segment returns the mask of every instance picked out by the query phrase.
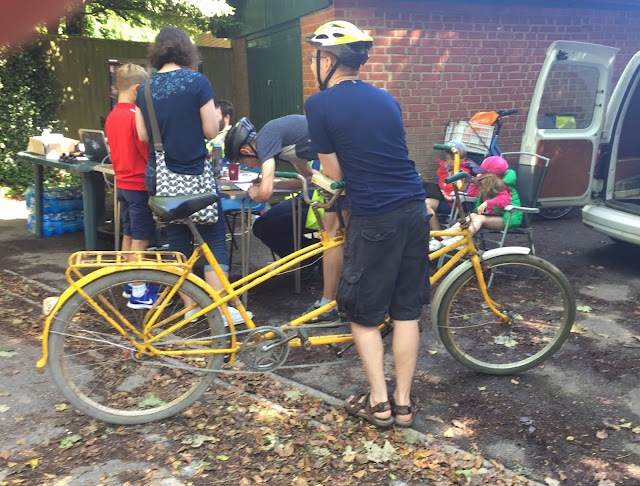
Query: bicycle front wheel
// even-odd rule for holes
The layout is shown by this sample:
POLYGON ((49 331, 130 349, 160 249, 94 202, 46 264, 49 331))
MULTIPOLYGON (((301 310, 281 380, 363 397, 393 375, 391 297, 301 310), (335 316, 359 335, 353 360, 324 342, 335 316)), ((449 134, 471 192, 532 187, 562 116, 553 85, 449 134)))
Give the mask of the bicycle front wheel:
MULTIPOLYGON (((76 294, 61 307, 50 328, 48 368, 55 384, 72 405, 93 418, 115 424, 139 424, 162 419, 174 415, 193 403, 205 392, 223 363, 224 354, 200 354, 167 356, 139 354, 131 342, 102 316, 80 294, 76 294)), ((124 284, 142 282, 162 288, 174 286, 179 278, 172 274, 154 270, 126 270, 109 274, 86 285, 83 289, 111 317, 124 328, 125 319, 141 333, 149 309, 129 309, 127 298, 123 297, 124 284)), ((225 332, 220 312, 214 310, 198 320, 185 325, 152 344, 162 351, 217 349, 225 348, 225 338, 212 337, 225 332)), ((179 290, 203 308, 211 304, 212 300, 208 294, 192 283, 185 281, 179 290)), ((183 300, 176 294, 171 305, 166 306, 156 322, 161 322, 184 309, 183 300)), ((176 319, 151 331, 154 336, 181 319, 176 319)))
POLYGON ((485 280, 490 298, 502 312, 511 317, 511 322, 505 323, 489 308, 482 295, 475 271, 472 267, 455 279, 445 292, 437 313, 439 335, 444 345, 452 356, 467 367, 479 372, 498 375, 510 374, 530 369, 542 362, 558 350, 569 335, 575 316, 575 302, 572 289, 566 277, 553 264, 532 255, 503 255, 488 259, 483 263, 485 280))

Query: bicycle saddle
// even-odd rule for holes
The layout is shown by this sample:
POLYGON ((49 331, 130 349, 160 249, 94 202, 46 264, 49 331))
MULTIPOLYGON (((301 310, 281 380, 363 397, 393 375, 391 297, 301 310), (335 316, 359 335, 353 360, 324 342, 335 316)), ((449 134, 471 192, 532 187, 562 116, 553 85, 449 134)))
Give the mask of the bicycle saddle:
POLYGON ((184 195, 178 196, 153 196, 149 198, 149 205, 153 212, 161 219, 167 221, 186 219, 192 214, 212 204, 218 200, 218 195, 214 193, 206 194, 184 195))

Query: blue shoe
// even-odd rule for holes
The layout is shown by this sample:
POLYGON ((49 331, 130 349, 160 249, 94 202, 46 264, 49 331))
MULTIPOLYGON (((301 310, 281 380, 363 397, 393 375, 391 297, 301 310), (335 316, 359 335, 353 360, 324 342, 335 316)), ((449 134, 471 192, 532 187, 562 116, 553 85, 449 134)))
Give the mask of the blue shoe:
MULTIPOLYGON (((132 295, 132 284, 128 283, 124 285, 124 290, 122 294, 123 297, 129 299, 132 295)), ((160 293, 157 291, 160 287, 155 284, 150 283, 149 285, 148 283, 148 288, 155 289, 156 293, 160 293)))
MULTIPOLYGON (((139 297, 134 297, 132 294, 127 305, 128 307, 134 309, 148 309, 152 308, 157 300, 159 295, 163 289, 153 284, 148 284, 147 289, 143 296, 139 297)), ((171 301, 166 304, 169 305, 173 302, 171 301)))

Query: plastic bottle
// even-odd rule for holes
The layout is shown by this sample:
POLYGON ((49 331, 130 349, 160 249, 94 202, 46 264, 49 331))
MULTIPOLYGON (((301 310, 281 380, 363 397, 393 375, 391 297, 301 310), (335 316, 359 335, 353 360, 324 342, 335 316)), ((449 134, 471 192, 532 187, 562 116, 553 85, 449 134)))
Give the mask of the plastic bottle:
POLYGON ((53 215, 52 216, 53 225, 55 229, 55 234, 62 234, 64 233, 64 229, 62 213, 57 213, 53 215))
POLYGON ((83 195, 81 187, 76 187, 74 188, 73 189, 73 211, 82 211, 83 209, 83 195))
POLYGON ((51 214, 45 214, 43 217, 43 235, 46 236, 50 236, 54 234, 55 234, 55 228, 53 220, 52 222, 52 218, 51 214))
POLYGON ((30 209, 27 219, 27 228, 30 232, 35 234, 35 215, 30 209))
POLYGON ((53 206, 54 202, 52 199, 52 195, 50 191, 46 189, 43 193, 43 214, 51 214, 55 211, 53 211, 53 206))
POLYGON ((76 212, 77 230, 75 231, 84 231, 84 218, 83 211, 78 211, 76 212))
POLYGON ((29 210, 33 210, 35 205, 35 192, 33 184, 32 186, 29 186, 25 192, 25 200, 27 207, 29 210))

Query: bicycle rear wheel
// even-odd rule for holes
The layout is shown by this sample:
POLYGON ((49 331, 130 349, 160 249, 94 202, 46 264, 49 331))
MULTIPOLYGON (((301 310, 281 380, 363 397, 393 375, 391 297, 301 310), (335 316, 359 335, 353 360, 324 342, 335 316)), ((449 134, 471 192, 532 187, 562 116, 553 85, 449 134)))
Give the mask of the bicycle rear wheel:
MULTIPOLYGON (((96 419, 116 424, 139 424, 162 419, 174 415, 193 403, 205 392, 223 363, 224 354, 173 356, 136 355, 136 348, 79 294, 75 294, 62 307, 53 321, 50 331, 48 368, 55 384, 73 406, 96 419)), ((129 309, 123 294, 124 285, 133 282, 145 282, 163 287, 175 285, 178 279, 175 275, 155 270, 128 270, 111 273, 85 286, 83 290, 120 325, 127 319, 137 330, 142 331, 147 309, 129 309)), ((226 332, 220 313, 214 310, 195 322, 191 322, 154 343, 155 348, 166 350, 193 350, 225 347, 225 338, 211 338, 226 332)), ((211 304, 211 298, 204 291, 186 280, 179 289, 203 308, 211 304)), ((173 304, 166 306, 156 323, 184 309, 182 299, 175 295, 173 304)), ((167 324, 151 331, 155 336, 172 324, 167 324)))
POLYGON ((499 375, 510 374, 533 368, 557 351, 569 335, 575 316, 575 302, 572 289, 566 277, 554 266, 548 262, 532 255, 503 255, 488 259, 485 263, 484 278, 489 285, 488 294, 502 311, 512 317, 511 323, 503 323, 484 301, 474 269, 470 268, 453 281, 443 296, 437 315, 438 321, 438 331, 443 343, 452 356, 467 367, 479 372, 499 375))
POLYGON ((567 206, 563 207, 556 207, 540 208, 539 215, 543 218, 549 220, 553 220, 562 218, 572 211, 574 206, 567 206))

